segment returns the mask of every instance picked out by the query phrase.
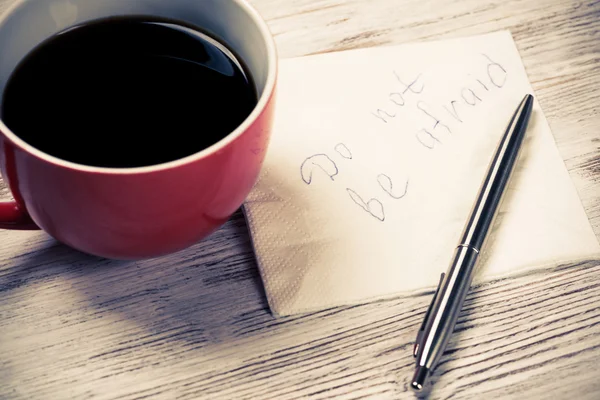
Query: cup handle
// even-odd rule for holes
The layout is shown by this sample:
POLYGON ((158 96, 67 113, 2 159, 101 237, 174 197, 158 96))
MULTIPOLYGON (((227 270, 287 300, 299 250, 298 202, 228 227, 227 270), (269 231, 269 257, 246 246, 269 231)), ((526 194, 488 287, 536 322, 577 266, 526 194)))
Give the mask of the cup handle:
MULTIPOLYGON (((0 229, 19 230, 36 230, 40 229, 33 221, 24 208, 22 200, 19 203, 20 195, 8 182, 0 177, 0 180, 3 180, 7 187, 11 188, 12 193, 15 200, 11 201, 0 201, 0 229)), ((9 165, 13 165, 14 161, 14 154, 11 148, 7 146, 5 149, 4 155, 6 158, 7 172, 10 176, 11 171, 9 165)))
POLYGON ((7 202, 0 202, 0 229, 21 230, 38 230, 39 228, 31 219, 27 213, 18 205, 16 201, 11 201, 7 202))

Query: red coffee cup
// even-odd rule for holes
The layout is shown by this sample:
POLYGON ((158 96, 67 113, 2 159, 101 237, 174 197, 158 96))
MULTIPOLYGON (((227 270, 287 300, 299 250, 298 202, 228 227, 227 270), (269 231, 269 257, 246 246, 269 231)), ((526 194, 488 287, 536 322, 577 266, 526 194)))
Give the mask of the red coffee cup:
MULTIPOLYGON (((0 203, 0 229, 42 229, 61 242, 86 253, 114 259, 141 259, 163 255, 183 249, 204 238, 228 219, 241 205, 257 179, 267 148, 271 132, 277 71, 276 49, 267 25, 245 0, 25 0, 16 3, 0 17, 0 103, 8 79, 20 61, 42 41, 67 28, 109 16, 155 16, 176 20, 199 27, 217 37, 242 58, 254 80, 260 98, 251 115, 236 129, 216 144, 197 153, 175 161, 147 167, 114 169, 86 166, 70 162, 48 155, 24 142, 0 120, 0 170, 16 201, 0 203)), ((166 131, 163 140, 168 141, 170 136, 166 131)))

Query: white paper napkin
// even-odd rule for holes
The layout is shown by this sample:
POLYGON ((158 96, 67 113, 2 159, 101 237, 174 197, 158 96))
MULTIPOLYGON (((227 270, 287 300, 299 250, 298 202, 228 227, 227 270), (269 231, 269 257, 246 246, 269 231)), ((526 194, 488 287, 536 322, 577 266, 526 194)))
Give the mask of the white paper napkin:
MULTIPOLYGON (((427 43, 364 49, 285 60, 281 62, 274 133, 261 176, 244 207, 271 310, 279 316, 363 302, 432 289, 446 270, 494 150, 521 98, 533 92, 510 32, 499 32, 487 35, 427 43)), ((600 252, 599 246, 555 143, 544 115, 536 102, 520 161, 481 261, 476 282, 600 252)))

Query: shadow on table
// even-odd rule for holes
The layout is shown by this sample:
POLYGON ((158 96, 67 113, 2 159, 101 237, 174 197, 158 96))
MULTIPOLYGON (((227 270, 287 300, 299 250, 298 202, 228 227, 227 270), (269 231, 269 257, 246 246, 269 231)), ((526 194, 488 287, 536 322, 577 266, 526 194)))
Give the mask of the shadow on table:
POLYGON ((0 296, 20 287, 30 289, 52 287, 57 296, 64 296, 66 302, 74 298, 83 299, 67 309, 68 314, 91 319, 109 316, 125 329, 134 325, 141 336, 162 338, 167 341, 182 341, 187 344, 224 343, 240 335, 240 323, 255 318, 263 321, 272 319, 254 258, 247 228, 242 214, 238 212, 220 229, 208 238, 181 252, 166 257, 141 261, 114 261, 88 255, 77 251, 39 234, 34 234, 31 245, 23 248, 34 249, 4 262, 15 266, 5 270, 5 274, 0 276, 0 296))

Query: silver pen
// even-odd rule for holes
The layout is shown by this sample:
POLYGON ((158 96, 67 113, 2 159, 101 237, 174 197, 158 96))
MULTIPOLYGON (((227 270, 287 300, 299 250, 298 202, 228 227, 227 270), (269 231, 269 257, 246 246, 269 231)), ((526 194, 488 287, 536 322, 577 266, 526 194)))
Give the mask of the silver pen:
POLYGON ((437 365, 446 347, 454 328, 465 298, 469 290, 477 260, 496 215, 508 182, 514 168, 525 134, 533 106, 533 95, 526 95, 513 116, 490 164, 484 180, 455 252, 454 257, 446 274, 441 275, 440 283, 419 330, 414 348, 413 354, 416 359, 416 367, 411 386, 415 391, 421 391, 427 378, 437 365))

